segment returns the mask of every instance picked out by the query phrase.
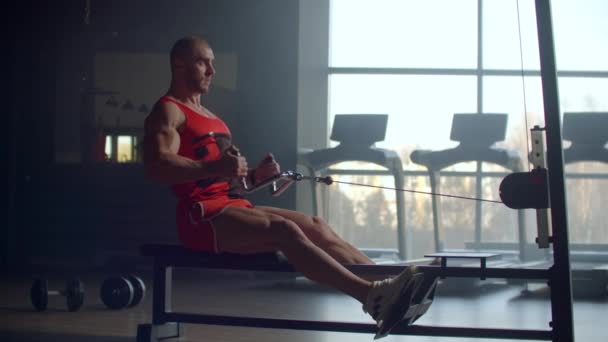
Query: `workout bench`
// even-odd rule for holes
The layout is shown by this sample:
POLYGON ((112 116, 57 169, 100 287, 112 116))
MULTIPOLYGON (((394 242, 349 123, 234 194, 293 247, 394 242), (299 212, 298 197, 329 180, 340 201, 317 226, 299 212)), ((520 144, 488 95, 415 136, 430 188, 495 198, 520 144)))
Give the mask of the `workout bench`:
MULTIPOLYGON (((179 245, 148 244, 141 247, 141 255, 153 258, 153 307, 151 324, 139 324, 137 332, 137 342, 158 341, 169 338, 176 338, 180 336, 180 323, 189 323, 288 329, 361 333, 376 334, 377 328, 375 323, 363 323, 280 319, 185 313, 172 312, 172 267, 260 271, 297 272, 280 253, 269 253, 250 255, 242 255, 225 253, 215 254, 190 250, 179 245)), ((392 330, 390 334, 405 334, 409 326, 427 311, 433 300, 438 277, 427 277, 425 274, 421 288, 428 288, 427 294, 416 291, 413 295, 410 307, 403 321, 392 330), (423 282, 434 282, 431 286, 423 282)), ((352 265, 347 268, 358 274, 381 274, 390 275, 400 273, 406 265, 352 265)))

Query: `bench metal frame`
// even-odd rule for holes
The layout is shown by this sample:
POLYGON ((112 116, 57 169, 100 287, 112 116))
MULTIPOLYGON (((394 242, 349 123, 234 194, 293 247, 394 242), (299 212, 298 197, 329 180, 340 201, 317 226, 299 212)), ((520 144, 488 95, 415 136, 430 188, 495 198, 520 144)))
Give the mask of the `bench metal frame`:
MULTIPOLYGON (((179 246, 163 245, 147 245, 142 248, 142 254, 153 258, 153 301, 152 324, 143 324, 138 327, 137 342, 156 341, 180 336, 180 323, 189 323, 284 329, 362 333, 374 334, 377 329, 376 323, 363 323, 331 321, 298 320, 278 318, 266 318, 223 315, 183 313, 173 311, 172 304, 173 267, 210 269, 285 272, 297 272, 294 268, 274 253, 254 255, 214 254, 192 251, 179 246)), ((497 255, 488 253, 442 253, 432 256, 441 258, 441 266, 419 265, 418 268, 424 273, 426 281, 434 281, 438 278, 460 277, 471 278, 550 279, 555 278, 557 274, 551 269, 532 269, 488 268, 486 260, 497 255), (447 259, 464 258, 480 260, 480 267, 447 267, 447 259)), ((531 330, 415 325, 405 320, 390 332, 394 335, 405 335, 459 337, 544 340, 563 341, 556 332, 554 326, 547 330, 531 330)), ((400 273, 408 265, 402 264, 393 265, 348 265, 348 269, 358 275, 391 275, 400 273)), ((429 301, 425 302, 424 313, 432 303, 432 297, 429 301)))

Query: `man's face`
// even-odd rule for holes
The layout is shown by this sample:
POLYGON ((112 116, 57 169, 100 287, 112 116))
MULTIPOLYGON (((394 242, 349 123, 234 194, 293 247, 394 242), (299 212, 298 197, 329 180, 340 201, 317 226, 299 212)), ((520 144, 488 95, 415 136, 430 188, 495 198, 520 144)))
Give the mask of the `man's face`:
POLYGON ((203 94, 206 94, 209 90, 212 78, 215 73, 215 70, 213 66, 214 56, 212 49, 206 44, 200 43, 193 47, 193 52, 185 66, 186 66, 185 75, 186 81, 193 90, 199 91, 203 94))

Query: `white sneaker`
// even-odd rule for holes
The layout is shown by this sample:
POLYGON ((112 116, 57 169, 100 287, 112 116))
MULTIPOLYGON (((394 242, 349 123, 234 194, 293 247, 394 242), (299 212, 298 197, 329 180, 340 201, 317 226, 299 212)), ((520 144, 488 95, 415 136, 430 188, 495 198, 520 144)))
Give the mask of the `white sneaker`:
POLYGON ((395 277, 373 282, 372 287, 369 292, 366 301, 363 305, 363 311, 371 315, 373 319, 377 322, 379 329, 374 339, 377 339, 386 336, 397 323, 402 320, 409 308, 413 297, 421 283, 421 277, 413 277, 418 271, 416 266, 412 265, 407 267, 402 273, 395 277))

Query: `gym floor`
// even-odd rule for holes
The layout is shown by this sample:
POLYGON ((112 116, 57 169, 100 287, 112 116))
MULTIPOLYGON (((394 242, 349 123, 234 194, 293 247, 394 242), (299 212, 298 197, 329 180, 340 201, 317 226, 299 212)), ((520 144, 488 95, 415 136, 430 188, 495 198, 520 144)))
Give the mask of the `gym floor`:
MULTIPOLYGON (((178 268, 174 272, 174 311, 318 320, 369 322, 358 302, 332 290, 312 283, 303 278, 287 274, 263 272, 221 271, 206 271, 178 268)), ((148 292, 142 303, 133 308, 115 311, 105 308, 99 297, 99 286, 107 275, 95 270, 78 274, 86 286, 85 305, 77 312, 67 312, 63 298, 50 297, 48 311, 41 313, 33 311, 29 299, 29 290, 32 279, 26 276, 13 274, 4 275, 0 287, 0 341, 91 341, 95 342, 134 341, 138 323, 150 323, 151 302, 150 289, 151 280, 149 271, 139 272, 148 287, 148 292)), ((451 279, 440 285, 435 300, 429 312, 416 323, 429 325, 510 328, 515 329, 546 329, 551 316, 547 289, 539 285, 530 285, 527 292, 522 292, 522 286, 507 285, 503 282, 464 283, 465 291, 452 289, 453 284, 469 280, 451 279)), ((247 328, 204 325, 185 325, 183 336, 177 341, 291 341, 373 341, 372 335, 339 333, 247 328)), ((574 314, 576 341, 603 342, 608 339, 606 320, 608 300, 605 296, 600 298, 574 299, 574 314)), ((411 341, 416 342, 439 341, 495 341, 499 340, 403 336, 387 336, 383 341, 411 341)), ((71 275, 55 273, 49 279, 49 289, 59 289, 71 275)))

